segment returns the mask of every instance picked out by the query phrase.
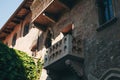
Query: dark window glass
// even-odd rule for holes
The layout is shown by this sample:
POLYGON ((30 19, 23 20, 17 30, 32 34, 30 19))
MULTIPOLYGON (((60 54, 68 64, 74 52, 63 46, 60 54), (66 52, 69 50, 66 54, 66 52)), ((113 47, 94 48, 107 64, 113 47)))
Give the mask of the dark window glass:
POLYGON ((27 34, 28 34, 29 30, 29 24, 26 24, 24 27, 23 37, 24 36, 27 34))
POLYGON ((12 46, 15 46, 17 36, 17 32, 13 37, 12 42, 12 46))
POLYGON ((40 36, 38 36, 37 43, 37 50, 41 50, 39 49, 40 45, 40 36))
POLYGON ((47 36, 44 44, 46 48, 49 48, 51 46, 52 42, 52 35, 50 31, 50 29, 47 34, 47 36))
POLYGON ((114 17, 113 9, 112 0, 98 0, 98 5, 99 13, 99 17, 100 25, 103 24, 108 21, 112 18, 114 17))

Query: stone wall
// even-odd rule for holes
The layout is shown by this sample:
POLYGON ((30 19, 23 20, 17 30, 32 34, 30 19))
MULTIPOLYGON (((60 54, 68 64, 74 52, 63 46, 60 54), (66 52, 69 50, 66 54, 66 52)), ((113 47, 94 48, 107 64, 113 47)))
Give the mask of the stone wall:
POLYGON ((99 27, 98 10, 96 2, 96 0, 81 0, 73 9, 68 12, 64 13, 58 22, 53 26, 54 36, 54 37, 58 36, 62 29, 68 25, 72 23, 74 26, 73 32, 72 36, 75 38, 77 46, 77 49, 80 45, 84 46, 82 48, 82 50, 77 50, 78 53, 82 53, 84 54, 84 58, 85 74, 88 79, 89 80, 96 80, 100 78, 107 70, 114 68, 120 68, 120 47, 120 34, 119 36, 120 27, 119 29, 120 23, 119 25, 120 19, 119 21, 120 13, 120 9, 119 5, 120 1, 118 0, 115 1, 113 0, 115 15, 118 19, 117 20, 115 23, 110 25, 106 28, 100 31, 96 31, 99 27))
MULTIPOLYGON (((119 62, 120 56, 120 47, 119 43, 120 45, 119 26, 120 26, 119 21, 120 23, 119 19, 120 15, 119 13, 118 6, 120 2, 118 1, 113 1, 115 6, 114 8, 115 12, 115 17, 118 18, 117 22, 114 22, 116 23, 110 25, 106 28, 98 32, 95 29, 99 28, 98 21, 96 26, 95 24, 92 24, 94 22, 90 22, 92 23, 90 24, 89 23, 89 22, 84 21, 88 24, 86 25, 94 25, 92 26, 94 27, 90 26, 86 27, 86 28, 87 29, 83 30, 85 34, 87 34, 88 36, 85 35, 84 42, 84 47, 85 63, 85 71, 88 78, 88 80, 96 80, 101 78, 105 72, 109 70, 109 69, 116 68, 120 68, 120 60, 119 62), (88 28, 91 27, 91 29, 88 28)), ((99 20, 95 20, 98 18, 95 18, 96 16, 94 14, 91 13, 87 15, 91 15, 94 16, 94 18, 89 17, 88 18, 88 19, 92 19, 90 20, 95 22, 97 21, 99 20)), ((97 7, 96 10, 94 11, 97 11, 97 7)), ((93 11, 92 11, 91 12, 95 12, 93 11)))

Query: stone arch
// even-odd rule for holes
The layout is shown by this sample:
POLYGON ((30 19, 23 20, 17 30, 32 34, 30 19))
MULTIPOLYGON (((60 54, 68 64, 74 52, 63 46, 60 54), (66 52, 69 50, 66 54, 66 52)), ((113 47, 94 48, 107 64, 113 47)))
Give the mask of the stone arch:
POLYGON ((102 77, 101 76, 100 80, 120 80, 120 68, 114 68, 110 69, 104 73, 102 77))

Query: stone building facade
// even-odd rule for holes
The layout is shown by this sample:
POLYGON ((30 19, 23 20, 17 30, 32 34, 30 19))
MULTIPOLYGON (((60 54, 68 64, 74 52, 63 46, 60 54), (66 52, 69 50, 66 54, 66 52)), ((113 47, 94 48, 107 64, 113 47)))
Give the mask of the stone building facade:
POLYGON ((0 38, 3 42, 9 46, 26 52, 31 56, 32 56, 36 59, 40 58, 44 59, 44 67, 47 71, 48 76, 46 75, 44 69, 41 76, 41 80, 97 80, 120 80, 120 36, 119 34, 120 28, 119 29, 120 24, 120 19, 119 21, 120 15, 120 1, 118 0, 29 0, 25 0, 2 28, 0 31, 0 38))

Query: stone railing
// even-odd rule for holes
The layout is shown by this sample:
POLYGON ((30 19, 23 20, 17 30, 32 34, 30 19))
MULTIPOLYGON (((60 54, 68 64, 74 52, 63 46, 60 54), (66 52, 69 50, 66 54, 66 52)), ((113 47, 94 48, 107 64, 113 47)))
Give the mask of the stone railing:
POLYGON ((47 7, 55 0, 34 0, 34 1, 30 8, 32 12, 32 20, 35 20, 47 7))
POLYGON ((61 59, 66 56, 70 55, 74 57, 83 57, 82 54, 77 53, 75 52, 74 54, 73 49, 73 39, 71 35, 69 35, 65 36, 62 40, 59 41, 48 49, 46 53, 45 59, 44 62, 45 60, 44 66, 46 67, 55 62, 61 59))

